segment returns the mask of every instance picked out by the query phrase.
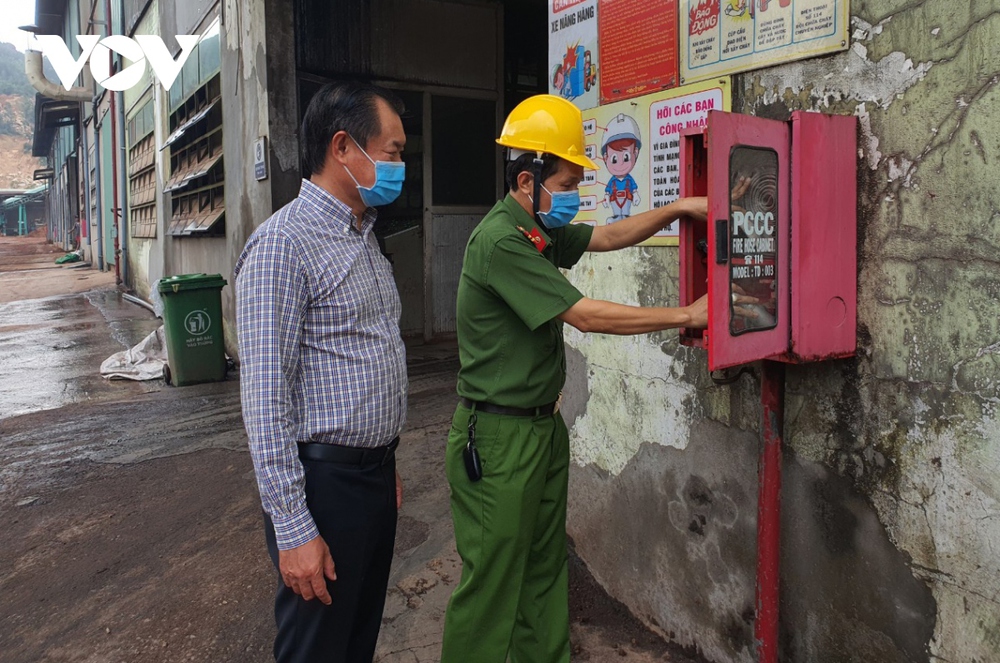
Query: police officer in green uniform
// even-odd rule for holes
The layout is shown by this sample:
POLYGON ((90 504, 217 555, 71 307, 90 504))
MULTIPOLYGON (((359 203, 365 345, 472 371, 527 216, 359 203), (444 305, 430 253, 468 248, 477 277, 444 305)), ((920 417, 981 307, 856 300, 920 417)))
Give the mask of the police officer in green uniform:
POLYGON ((708 323, 705 299, 684 308, 634 307, 585 298, 559 270, 573 267, 586 251, 610 251, 640 243, 682 215, 705 219, 706 199, 685 199, 604 227, 569 224, 580 208, 578 188, 586 169, 599 169, 585 154, 581 112, 570 102, 556 96, 540 95, 520 103, 508 117, 498 143, 512 150, 506 173, 510 193, 491 210, 473 232, 466 249, 457 302, 457 326, 461 366, 458 384, 459 401, 449 435, 446 464, 457 547, 463 561, 463 573, 446 611, 442 663, 505 663, 509 658, 514 663, 564 663, 570 659, 565 519, 569 458, 568 431, 557 407, 565 378, 564 322, 586 333, 637 334, 679 327, 702 328, 708 323))

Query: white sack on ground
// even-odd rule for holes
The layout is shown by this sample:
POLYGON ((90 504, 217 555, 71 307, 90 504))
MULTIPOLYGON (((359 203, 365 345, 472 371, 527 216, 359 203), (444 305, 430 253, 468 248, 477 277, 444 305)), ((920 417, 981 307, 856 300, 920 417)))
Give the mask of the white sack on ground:
POLYGON ((116 353, 104 361, 101 366, 101 375, 108 379, 127 379, 140 381, 163 378, 167 357, 163 325, 145 338, 133 348, 116 353))

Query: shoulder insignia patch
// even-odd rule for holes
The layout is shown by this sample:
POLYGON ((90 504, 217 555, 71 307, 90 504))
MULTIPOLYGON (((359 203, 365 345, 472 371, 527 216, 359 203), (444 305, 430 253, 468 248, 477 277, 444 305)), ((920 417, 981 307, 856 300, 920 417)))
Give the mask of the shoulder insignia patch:
POLYGON ((530 232, 521 226, 516 226, 517 230, 523 234, 535 247, 540 253, 546 248, 547 244, 545 240, 540 234, 537 228, 533 228, 530 232))

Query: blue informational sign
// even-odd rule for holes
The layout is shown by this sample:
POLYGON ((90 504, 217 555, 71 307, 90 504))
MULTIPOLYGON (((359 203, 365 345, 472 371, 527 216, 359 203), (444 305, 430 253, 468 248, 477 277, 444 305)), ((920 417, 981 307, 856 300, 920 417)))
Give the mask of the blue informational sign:
POLYGON ((261 137, 255 142, 254 151, 254 164, 255 178, 259 181, 267 178, 267 154, 266 137, 261 137))

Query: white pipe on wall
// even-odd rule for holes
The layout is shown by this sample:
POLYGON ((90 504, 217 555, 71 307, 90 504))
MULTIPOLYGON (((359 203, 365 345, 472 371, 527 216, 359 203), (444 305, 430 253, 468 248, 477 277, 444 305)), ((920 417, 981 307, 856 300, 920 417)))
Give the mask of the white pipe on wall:
POLYGON ((89 65, 84 68, 84 87, 73 87, 68 91, 61 85, 48 80, 44 74, 42 52, 29 50, 25 52, 25 72, 33 88, 43 95, 51 99, 61 101, 91 101, 94 95, 92 87, 89 65), (91 83, 90 88, 85 85, 91 83))

